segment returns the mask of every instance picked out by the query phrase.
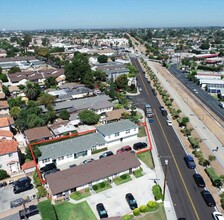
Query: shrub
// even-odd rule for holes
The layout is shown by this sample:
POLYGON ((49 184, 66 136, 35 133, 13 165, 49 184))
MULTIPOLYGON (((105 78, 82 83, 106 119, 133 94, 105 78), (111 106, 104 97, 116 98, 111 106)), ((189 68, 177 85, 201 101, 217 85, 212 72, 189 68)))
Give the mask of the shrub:
POLYGON ((188 139, 192 147, 193 149, 194 147, 194 149, 199 147, 199 141, 194 138, 195 137, 190 136, 189 138, 188 136, 188 139))
POLYGON ((100 152, 108 150, 108 148, 106 146, 105 148, 94 150, 93 149, 92 154, 96 154, 100 152))
POLYGON ((139 208, 135 208, 133 211, 133 215, 135 216, 139 216, 140 215, 140 211, 139 208))
POLYGON ((104 188, 106 184, 104 183, 106 182, 101 182, 100 185, 101 188, 104 188))
POLYGON ((98 190, 98 185, 96 184, 92 186, 92 187, 94 191, 98 190))
POLYGON ((160 186, 158 185, 154 185, 152 188, 153 194, 155 198, 155 200, 158 200, 163 199, 162 191, 160 186))
POLYGON ((35 187, 37 187, 41 186, 40 178, 39 177, 37 171, 35 171, 33 175, 33 179, 34 181, 35 187))
POLYGON ((10 177, 5 170, 1 169, 0 170, 0 180, 2 180, 6 178, 10 177))
POLYGON ((149 201, 147 204, 148 207, 153 208, 156 206, 156 202, 154 201, 149 201))
POLYGON ((212 183, 215 187, 219 187, 223 185, 222 184, 220 177, 217 175, 212 167, 207 167, 205 170, 210 179, 212 183))
POLYGON ((159 204, 156 202, 154 201, 149 201, 147 204, 149 213, 150 212, 155 211, 159 208, 159 204))
POLYGON ((141 205, 139 208, 140 212, 145 213, 147 209, 147 206, 145 205, 141 205))
POLYGON ((37 193, 40 199, 40 197, 45 197, 47 194, 47 192, 45 188, 43 187, 45 186, 39 186, 38 188, 37 186, 38 193, 37 193))
POLYGON ((134 218, 134 215, 127 215, 129 214, 125 215, 122 217, 122 220, 129 220, 134 218))
POLYGON ((127 174, 124 174, 119 177, 124 180, 125 179, 127 179, 127 174))

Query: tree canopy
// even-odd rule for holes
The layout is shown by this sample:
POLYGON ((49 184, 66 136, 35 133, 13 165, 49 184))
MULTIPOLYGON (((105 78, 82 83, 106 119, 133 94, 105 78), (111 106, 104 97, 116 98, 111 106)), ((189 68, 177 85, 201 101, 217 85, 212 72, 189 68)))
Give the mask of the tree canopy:
POLYGON ((99 63, 107 63, 108 61, 108 56, 104 55, 99 55, 98 58, 97 58, 99 63))
POLYGON ((48 88, 56 86, 58 84, 55 77, 49 76, 51 77, 48 77, 46 78, 44 83, 45 83, 46 88, 48 88))
POLYGON ((100 117, 99 115, 98 115, 94 112, 90 110, 84 110, 80 112, 79 115, 79 119, 85 124, 90 125, 94 125, 99 121, 100 117))
POLYGON ((62 110, 59 115, 60 118, 64 120, 68 120, 70 116, 70 113, 66 110, 62 110))
POLYGON ((115 79, 115 83, 117 87, 117 89, 124 89, 124 91, 127 87, 128 83, 128 79, 126 74, 121 74, 123 75, 118 76, 116 80, 115 79))
POLYGON ((18 72, 21 72, 21 69, 20 68, 16 66, 12 66, 9 70, 8 73, 10 74, 18 72))
POLYGON ((27 82, 26 86, 24 90, 24 91, 26 95, 29 100, 37 100, 37 99, 39 96, 41 92, 41 89, 38 83, 27 82))

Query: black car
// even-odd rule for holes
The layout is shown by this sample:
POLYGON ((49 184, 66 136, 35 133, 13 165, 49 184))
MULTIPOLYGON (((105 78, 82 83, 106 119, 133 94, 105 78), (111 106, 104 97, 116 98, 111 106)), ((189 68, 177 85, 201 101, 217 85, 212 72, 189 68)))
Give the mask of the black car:
POLYGON ((153 88, 152 91, 152 92, 156 97, 157 93, 156 90, 153 88))
POLYGON ((137 203, 135 199, 131 193, 128 193, 128 195, 127 193, 125 197, 128 204, 131 210, 134 210, 135 208, 139 208, 138 207, 137 203))
POLYGON ((33 185, 30 183, 26 183, 24 184, 18 185, 20 184, 18 184, 14 186, 13 191, 16 195, 17 194, 21 192, 23 192, 29 190, 33 188, 33 185))
POLYGON ((209 207, 213 207, 216 206, 216 203, 212 195, 209 191, 205 190, 204 189, 201 193, 202 196, 206 203, 209 207))
POLYGON ((41 168, 40 169, 41 173, 42 173, 52 170, 57 169, 56 165, 54 163, 50 163, 45 166, 41 168))
POLYGON ((134 150, 137 150, 147 147, 147 144, 144 142, 138 142, 134 144, 133 147, 134 150))
POLYGON ((205 183, 204 180, 200 174, 194 174, 193 177, 198 187, 204 188, 205 187, 205 183))
POLYGON ((185 161, 188 168, 191 169, 195 169, 196 167, 196 165, 192 156, 188 155, 187 154, 184 158, 185 161))
POLYGON ((27 183, 31 183, 31 180, 29 176, 24 176, 26 177, 19 178, 17 181, 13 182, 14 187, 15 186, 18 185, 22 185, 27 183))
POLYGON ((102 218, 107 218, 108 216, 107 212, 103 204, 101 203, 100 203, 96 205, 96 208, 101 219, 102 218))
POLYGON ((163 116, 167 116, 168 114, 166 110, 163 106, 160 106, 159 108, 163 116))
POLYGON ((114 155, 113 154, 113 152, 112 151, 108 151, 99 156, 100 159, 103 158, 110 156, 114 155))

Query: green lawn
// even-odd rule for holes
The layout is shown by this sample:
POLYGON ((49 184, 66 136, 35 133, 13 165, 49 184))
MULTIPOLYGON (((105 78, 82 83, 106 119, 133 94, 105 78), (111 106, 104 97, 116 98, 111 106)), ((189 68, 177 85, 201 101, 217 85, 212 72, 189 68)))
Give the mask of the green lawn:
POLYGON ((89 219, 94 220, 98 220, 89 206, 87 202, 82 202, 77 204, 73 204, 68 202, 63 202, 63 203, 55 205, 55 209, 59 220, 85 220, 89 219))
POLYGON ((70 197, 75 200, 79 200, 87 197, 91 195, 90 192, 90 190, 89 189, 85 189, 85 191, 79 191, 72 193, 70 197))
POLYGON ((151 213, 147 213, 144 217, 137 218, 140 220, 167 220, 164 208, 163 203, 161 203, 159 205, 159 209, 155 212, 151 213))
POLYGON ((142 176, 143 176, 141 167, 140 169, 133 171, 133 175, 137 178, 141 177, 142 176))
POLYGON ((154 169, 154 164, 151 152, 150 150, 142 153, 137 154, 137 157, 149 167, 152 169, 154 169))
POLYGON ((127 182, 131 180, 132 180, 129 174, 124 174, 120 176, 113 179, 114 183, 117 185, 119 185, 127 182))
POLYGON ((139 131, 137 136, 140 137, 145 137, 146 136, 145 127, 146 126, 140 126, 139 129, 139 131))
POLYGON ((41 202, 38 204, 38 206, 42 219, 47 220, 56 220, 56 216, 55 214, 53 205, 51 205, 51 201, 50 200, 46 200, 41 202))

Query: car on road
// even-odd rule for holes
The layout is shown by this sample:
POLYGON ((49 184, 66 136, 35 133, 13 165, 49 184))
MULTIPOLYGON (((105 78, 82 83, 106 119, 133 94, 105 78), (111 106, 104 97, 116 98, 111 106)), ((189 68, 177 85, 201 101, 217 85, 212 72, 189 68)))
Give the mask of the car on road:
POLYGON ((193 177, 195 181, 195 183, 196 183, 198 187, 204 188, 205 187, 205 183, 203 177, 199 174, 197 173, 193 175, 193 177))
POLYGON ((99 159, 104 158, 110 156, 114 155, 113 154, 113 152, 112 151, 108 151, 99 156, 99 159))
POLYGON ((87 159, 83 161, 83 164, 86 164, 91 162, 95 160, 92 158, 89 159, 87 159))
POLYGON ((169 119, 167 119, 166 122, 168 126, 172 126, 172 121, 169 119))
POLYGON ((108 216, 107 212, 103 204, 101 203, 100 203, 96 205, 96 208, 101 219, 102 218, 107 218, 108 216))
POLYGON ((209 207, 212 207, 216 206, 216 203, 212 195, 209 191, 205 190, 204 189, 201 193, 202 196, 204 200, 209 207))
POLYGON ((197 95, 198 93, 197 89, 193 89, 193 90, 197 95))
POLYGON ((117 150, 117 154, 124 152, 127 152, 132 150, 132 148, 128 145, 126 146, 125 146, 117 150))
POLYGON ((163 116, 167 116, 168 114, 166 110, 163 106, 160 106, 159 108, 163 116))
POLYGON ((125 197, 128 204, 131 210, 135 210, 133 209, 138 208, 137 202, 134 197, 131 193, 128 193, 128 195, 127 193, 125 197))
POLYGON ((140 87, 138 87, 139 92, 142 92, 142 88, 140 87))
POLYGON ((196 167, 196 165, 192 156, 188 155, 187 154, 184 158, 186 164, 188 168, 193 169, 197 168, 196 167))
POLYGON ((3 181, 5 182, 1 182, 0 184, 0 188, 7 186, 7 182, 3 181))
POLYGON ((222 214, 222 213, 215 211, 212 213, 212 215, 214 219, 215 220, 224 220, 224 218, 222 214))
POLYGON ((157 93, 156 90, 153 88, 152 91, 152 92, 156 97, 157 93))
POLYGON ((142 149, 147 147, 147 144, 144 142, 138 142, 133 145, 133 149, 136 150, 142 149))

